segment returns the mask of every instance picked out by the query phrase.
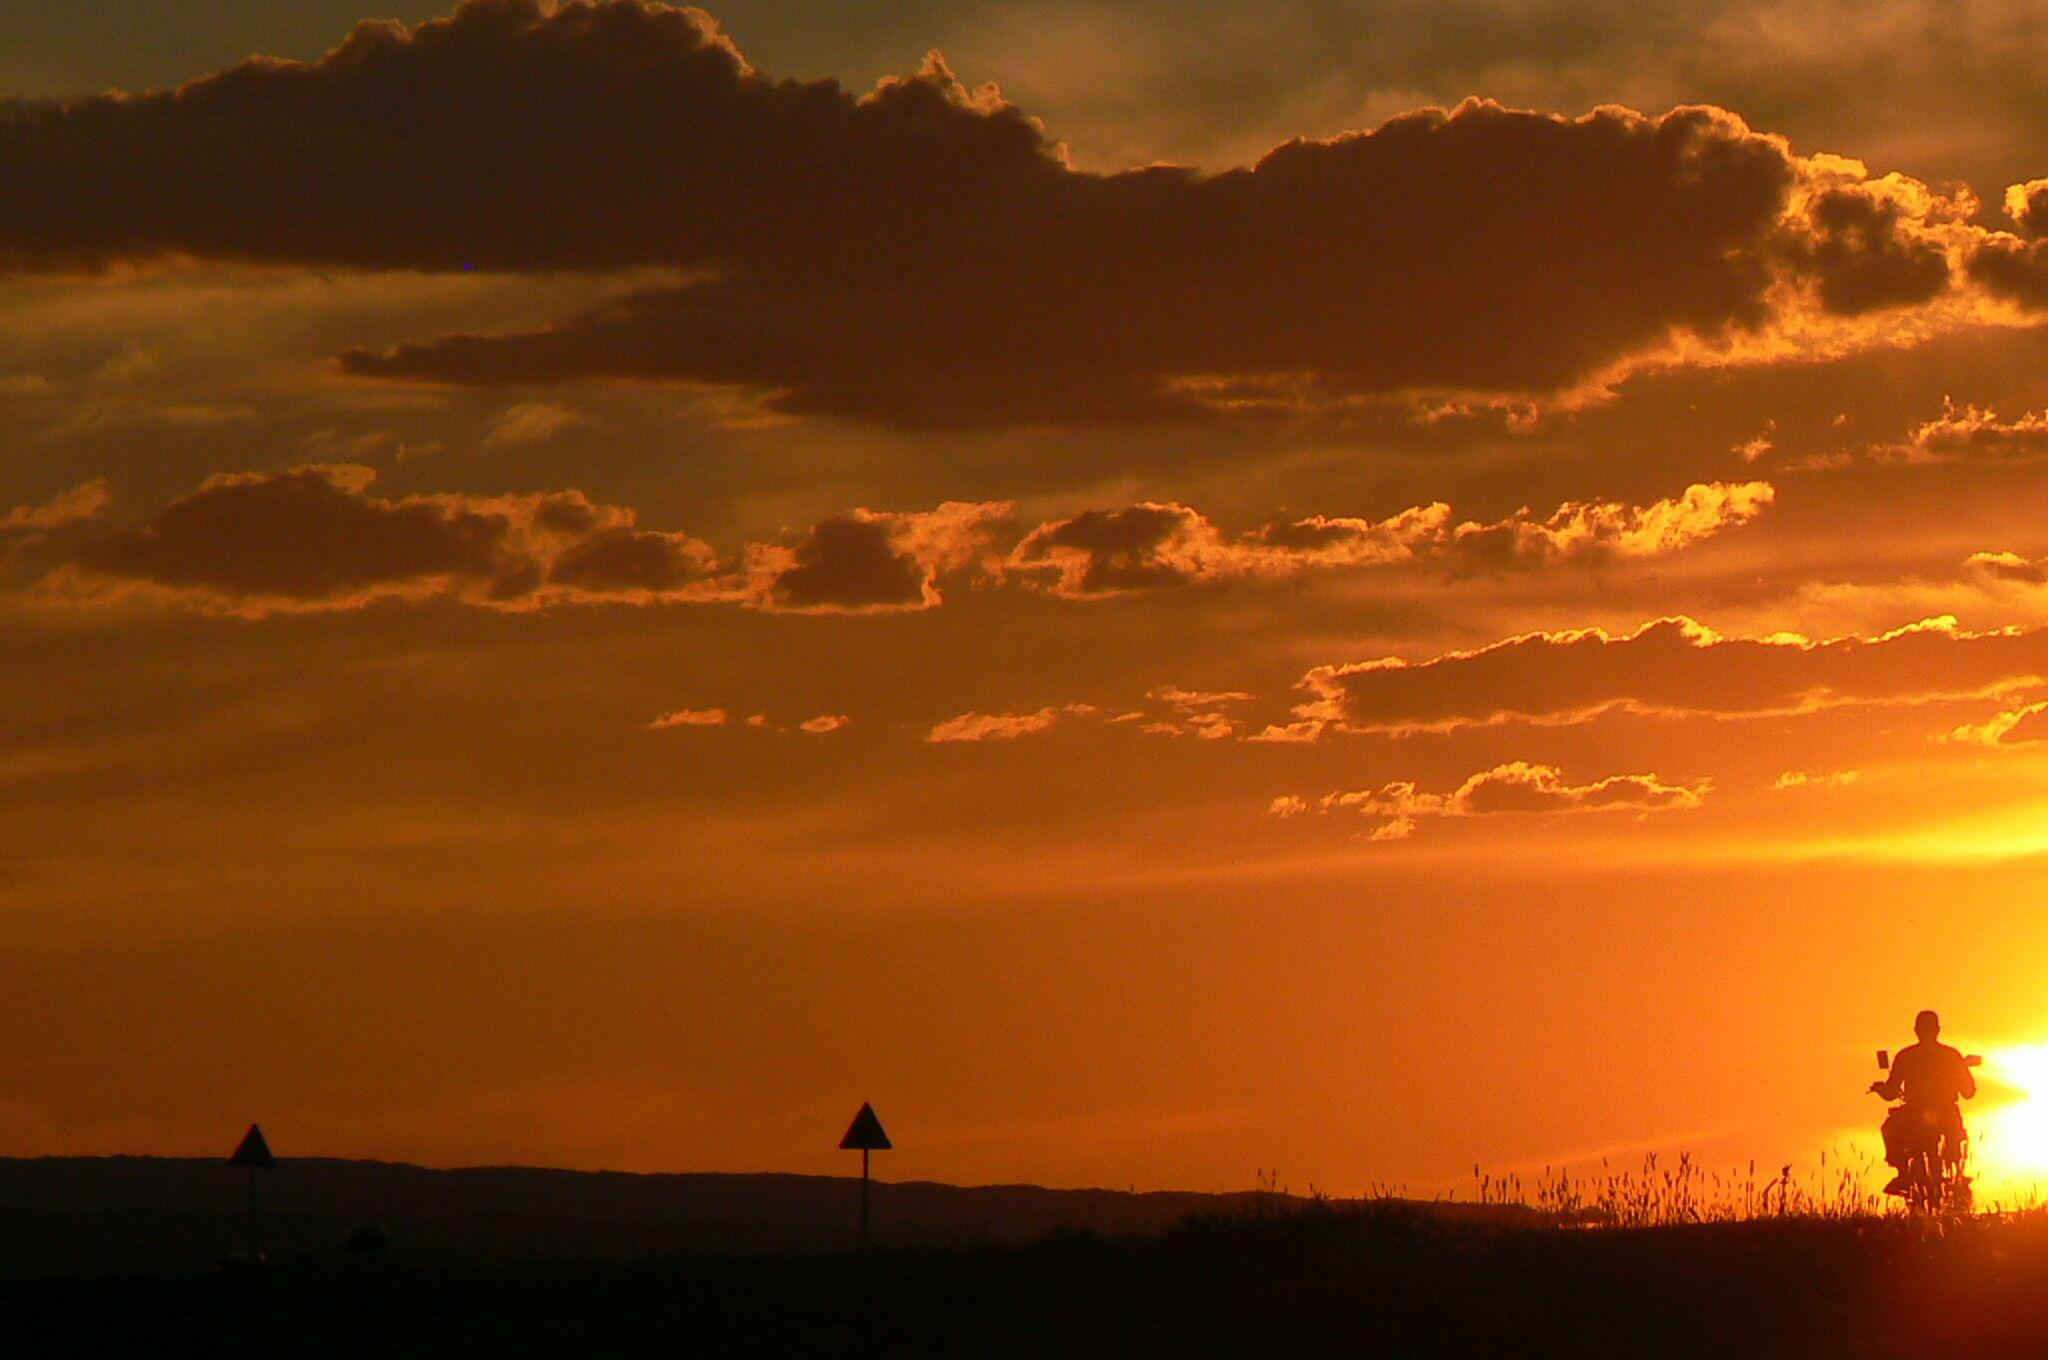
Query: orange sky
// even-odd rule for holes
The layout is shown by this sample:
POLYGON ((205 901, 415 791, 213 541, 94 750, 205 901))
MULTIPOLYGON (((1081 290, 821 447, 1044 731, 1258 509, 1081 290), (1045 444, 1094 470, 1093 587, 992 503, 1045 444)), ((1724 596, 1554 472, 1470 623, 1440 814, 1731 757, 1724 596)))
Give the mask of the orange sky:
POLYGON ((1999 1176, 2048 1175, 2048 1118, 2009 1113, 2048 1069, 2040 893, 2048 866, 2048 384, 2048 194, 2010 53, 2048 35, 2048 6, 1835 5, 1755 0, 1687 19, 1611 4, 1295 4, 1253 32, 1235 6, 990 4, 688 10, 489 1, 359 29, 332 3, 201 23, 125 0, 109 42, 57 22, 1 50, 0 307, 0 1100, 0 1154, 221 1151, 256 1117, 283 1153, 653 1169, 845 1169, 832 1143, 864 1098, 889 1124, 899 1178, 1189 1187, 1460 1188, 1476 1163, 1504 1170, 1690 1148, 1711 1165, 1811 1159, 1878 1117, 1871 1060, 1931 1004, 2000 1081, 1999 1176))

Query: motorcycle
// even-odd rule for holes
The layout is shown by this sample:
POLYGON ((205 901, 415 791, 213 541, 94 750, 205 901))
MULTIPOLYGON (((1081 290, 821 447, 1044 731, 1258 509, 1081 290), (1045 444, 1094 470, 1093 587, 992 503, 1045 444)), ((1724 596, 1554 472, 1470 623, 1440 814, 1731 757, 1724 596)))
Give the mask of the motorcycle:
MULTIPOLYGON (((1898 1168, 1902 1196, 1911 1211, 1927 1213, 1969 1213, 1973 1203, 1972 1177, 1968 1173, 1970 1139, 1967 1127, 1958 1117, 1952 1136, 1945 1137, 1942 1129, 1930 1126, 1913 1130, 1904 1165, 1898 1168)), ((1905 1104, 1890 1105, 1887 1119, 1907 1119, 1905 1104)), ((1888 1050, 1877 1051, 1878 1067, 1888 1073, 1892 1064, 1888 1050)), ((1982 1056, 1973 1054, 1965 1057, 1965 1064, 1973 1069, 1982 1065, 1982 1056)))

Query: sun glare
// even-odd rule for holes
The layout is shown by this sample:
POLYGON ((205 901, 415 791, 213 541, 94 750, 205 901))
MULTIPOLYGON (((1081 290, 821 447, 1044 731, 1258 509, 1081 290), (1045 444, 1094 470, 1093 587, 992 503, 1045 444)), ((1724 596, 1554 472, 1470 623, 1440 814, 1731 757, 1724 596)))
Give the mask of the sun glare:
POLYGON ((1981 1191, 2008 1199, 2024 1198, 2048 1187, 2048 1044, 2006 1046, 1987 1052, 1979 1076, 1982 1100, 1993 1100, 1974 1114, 1972 1155, 1981 1191))

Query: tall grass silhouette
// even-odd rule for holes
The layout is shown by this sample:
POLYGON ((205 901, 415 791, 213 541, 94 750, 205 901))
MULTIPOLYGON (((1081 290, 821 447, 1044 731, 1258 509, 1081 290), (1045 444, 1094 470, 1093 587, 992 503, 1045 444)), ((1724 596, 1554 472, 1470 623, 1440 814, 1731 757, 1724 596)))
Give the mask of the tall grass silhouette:
MULTIPOLYGON (((1652 1227, 1789 1218, 1834 1220, 1904 1214, 1904 1205, 1874 1189, 1890 1177, 1891 1170, 1867 1151, 1821 1153, 1816 1166, 1780 1165, 1774 1174, 1754 1160, 1724 1172, 1708 1172, 1688 1153, 1667 1161, 1660 1153, 1647 1153, 1638 1166, 1618 1167, 1604 1157, 1596 1170, 1546 1166, 1539 1174, 1491 1173, 1475 1163, 1471 1199, 1449 1194, 1447 1202, 1529 1211, 1541 1222, 1566 1227, 1652 1227)), ((2038 1191, 1980 1202, 1979 1214, 2042 1214, 2043 1206, 2038 1191)))

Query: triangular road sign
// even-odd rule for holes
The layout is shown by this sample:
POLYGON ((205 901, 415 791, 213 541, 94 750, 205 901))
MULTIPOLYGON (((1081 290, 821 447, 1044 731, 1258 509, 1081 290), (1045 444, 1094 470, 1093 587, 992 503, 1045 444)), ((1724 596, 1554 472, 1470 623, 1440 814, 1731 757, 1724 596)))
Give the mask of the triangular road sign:
POLYGON ((864 1103, 849 1127, 839 1146, 843 1149, 887 1150, 893 1147, 871 1104, 864 1103))
POLYGON ((256 1169, 273 1169, 276 1165, 276 1160, 268 1147, 259 1125, 252 1124, 230 1159, 231 1165, 256 1169))

